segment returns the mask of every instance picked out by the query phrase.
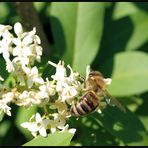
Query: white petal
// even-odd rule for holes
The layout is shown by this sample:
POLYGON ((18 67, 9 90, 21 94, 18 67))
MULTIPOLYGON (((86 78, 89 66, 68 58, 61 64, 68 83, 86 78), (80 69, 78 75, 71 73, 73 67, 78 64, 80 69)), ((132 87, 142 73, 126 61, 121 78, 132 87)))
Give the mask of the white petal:
POLYGON ((28 128, 29 124, 28 122, 25 122, 20 125, 24 128, 28 128))
POLYGON ((90 71, 92 70, 90 70, 90 66, 89 64, 86 68, 86 81, 88 79, 90 71))
POLYGON ((51 133, 55 133, 56 132, 56 128, 55 127, 51 127, 51 133))
POLYGON ((36 121, 38 122, 42 122, 42 119, 40 114, 38 113, 36 113, 36 121))
POLYGON ((49 123, 49 119, 44 119, 43 122, 44 127, 48 127, 47 126, 49 123))
POLYGON ((107 85, 111 84, 112 80, 111 78, 106 78, 108 79, 104 79, 104 80, 107 85))
POLYGON ((40 84, 44 84, 44 80, 41 78, 34 78, 34 81, 40 84))
POLYGON ((99 108, 97 112, 100 114, 102 113, 102 112, 99 108))
POLYGON ((19 36, 23 33, 23 29, 22 25, 18 22, 14 25, 14 30, 17 36, 19 36))
POLYGON ((32 43, 33 41, 33 40, 30 36, 26 36, 22 41, 22 43, 26 46, 32 43))
POLYGON ((36 131, 34 132, 34 131, 30 133, 35 137, 37 136, 37 132, 36 131))
POLYGON ((68 130, 68 132, 74 134, 76 131, 76 129, 72 128, 68 130))
POLYGON ((16 46, 13 50, 13 56, 18 56, 20 53, 21 48, 17 46, 17 48, 16 46))
POLYGON ((36 28, 34 27, 33 26, 33 30, 28 33, 30 37, 31 36, 32 38, 33 34, 34 36, 36 32, 36 28))
POLYGON ((0 76, 0 81, 4 81, 4 78, 3 80, 2 76, 0 76))
POLYGON ((17 38, 13 38, 12 41, 16 46, 20 46, 21 44, 21 40, 17 38))
POLYGON ((6 110, 6 114, 9 116, 11 116, 11 114, 10 110, 6 110))
POLYGON ((36 66, 31 69, 31 73, 34 75, 38 74, 38 70, 36 66))
POLYGON ((57 64, 54 63, 50 61, 48 61, 49 64, 55 67, 57 67, 57 64))
POLYGON ((32 81, 34 80, 30 79, 28 81, 27 79, 27 84, 30 89, 32 87, 34 82, 32 81))
POLYGON ((39 131, 40 135, 44 137, 48 136, 47 135, 46 130, 43 126, 39 131))
POLYGON ((41 44, 41 41, 38 35, 35 35, 36 39, 35 37, 37 44, 41 44))
POLYGON ((28 128, 28 130, 34 132, 39 130, 39 126, 38 128, 37 123, 29 123, 28 128))

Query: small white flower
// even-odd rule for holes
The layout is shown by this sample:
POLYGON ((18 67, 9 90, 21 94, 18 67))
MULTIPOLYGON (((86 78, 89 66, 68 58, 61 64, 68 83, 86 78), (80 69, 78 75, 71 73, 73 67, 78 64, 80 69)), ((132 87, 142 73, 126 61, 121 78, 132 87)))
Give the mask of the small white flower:
POLYGON ((54 63, 50 61, 48 61, 49 64, 55 67, 56 67, 56 71, 55 75, 51 76, 54 80, 60 81, 64 81, 63 80, 66 75, 66 70, 64 66, 64 62, 63 61, 59 61, 59 63, 57 65, 54 63))
POLYGON ((39 93, 42 99, 43 98, 49 98, 47 97, 52 96, 56 94, 55 86, 51 81, 50 83, 48 79, 46 79, 46 83, 45 81, 43 85, 42 83, 39 87, 39 91, 40 89, 39 93))
POLYGON ((27 90, 24 91, 18 95, 17 101, 15 103, 19 106, 24 106, 29 107, 33 104, 40 105, 42 100, 41 100, 40 96, 39 96, 37 91, 25 91, 27 90))
POLYGON ((62 129, 60 132, 63 132, 68 131, 70 133, 75 134, 76 130, 77 129, 73 128, 69 129, 69 125, 67 123, 62 129))
POLYGON ((58 112, 61 113, 62 113, 62 112, 67 110, 67 106, 64 102, 60 102, 62 101, 58 99, 59 100, 57 100, 49 106, 51 107, 49 108, 54 109, 58 109, 58 112))
POLYGON ((9 29, 10 30, 13 28, 9 25, 4 25, 0 24, 0 37, 3 36, 5 37, 9 34, 10 35, 9 29))
POLYGON ((15 96, 15 92, 11 91, 13 92, 6 92, 3 94, 2 95, 2 101, 6 103, 6 104, 12 102, 15 96))
POLYGON ((10 113, 11 107, 8 106, 5 101, 1 100, 0 101, 0 111, 4 112, 5 113, 9 116, 11 116, 11 111, 10 113))
POLYGON ((69 65, 67 66, 70 70, 70 74, 71 75, 67 76, 66 69, 64 66, 64 62, 63 61, 59 61, 59 62, 60 63, 56 64, 50 61, 48 63, 55 67, 56 67, 56 71, 55 75, 52 75, 53 80, 56 81, 56 91, 57 91, 59 95, 59 99, 64 102, 65 100, 69 100, 68 101, 78 94, 81 89, 82 89, 82 85, 81 84, 78 80, 79 76, 79 73, 75 72, 74 73, 72 69, 69 65))
POLYGON ((55 133, 57 130, 57 121, 55 120, 49 120, 49 126, 51 133, 55 133))
POLYGON ((40 84, 44 84, 44 80, 40 77, 39 76, 37 67, 36 66, 34 67, 30 69, 31 68, 26 68, 25 70, 27 78, 27 83, 29 88, 31 88, 35 82, 40 84))
MULTIPOLYGON (((36 121, 25 122, 20 125, 25 128, 26 128, 30 131, 32 131, 30 132, 34 135, 32 136, 37 136, 38 131, 40 135, 44 137, 48 136, 47 135, 46 129, 48 124, 49 124, 49 119, 42 119, 41 115, 38 113, 36 113, 35 120, 36 121)), ((33 116, 32 118, 31 116, 31 120, 35 117, 33 116)))

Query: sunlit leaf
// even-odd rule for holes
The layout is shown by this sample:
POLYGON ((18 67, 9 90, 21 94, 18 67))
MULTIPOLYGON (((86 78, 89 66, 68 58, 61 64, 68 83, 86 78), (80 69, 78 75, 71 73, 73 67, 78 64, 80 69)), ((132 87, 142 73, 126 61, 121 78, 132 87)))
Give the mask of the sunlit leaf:
POLYGON ((136 13, 136 14, 131 16, 131 19, 133 23, 134 27, 133 33, 132 34, 128 41, 126 46, 126 50, 136 50, 140 47, 145 43, 148 41, 148 33, 146 32, 148 24, 148 17, 147 12, 139 11, 141 12, 136 13))
POLYGON ((105 7, 103 2, 101 3, 80 3, 82 2, 76 3, 71 3, 65 2, 67 3, 52 3, 52 6, 50 11, 51 17, 51 23, 56 49, 60 51, 61 54, 64 54, 63 57, 66 62, 72 65, 73 68, 81 73, 84 73, 86 66, 92 62, 100 46, 100 42, 102 34, 103 25, 104 13, 104 9, 105 7))
POLYGON ((143 11, 142 12, 140 8, 138 8, 138 3, 137 5, 131 2, 122 2, 124 3, 118 2, 115 7, 113 15, 113 18, 118 19, 124 17, 122 16, 126 16, 130 18, 133 24, 133 31, 128 41, 126 46, 126 50, 135 50, 137 49, 146 42, 148 38, 148 34, 145 30, 147 29, 148 23, 148 19, 147 12, 143 11), (125 7, 125 9, 121 9, 121 7, 125 7))
POLYGON ((140 8, 139 10, 138 7, 132 2, 118 2, 116 3, 115 4, 115 8, 113 14, 113 19, 121 19, 123 17, 128 16, 134 14, 138 12, 140 12, 140 8), (123 8, 124 6, 124 10, 123 8))
POLYGON ((142 93, 148 90, 148 56, 146 53, 142 52, 121 52, 123 53, 116 54, 114 58, 110 59, 107 60, 106 63, 101 65, 100 69, 104 71, 105 71, 106 74, 111 72, 110 70, 112 67, 112 81, 111 85, 109 85, 108 89, 113 95, 120 96, 125 96, 142 93))
POLYGON ((23 145, 24 146, 67 146, 69 145, 71 140, 74 135, 74 134, 67 132, 62 132, 64 133, 60 133, 48 134, 48 137, 45 138, 41 136, 39 136, 36 138, 35 138, 32 140, 23 145))

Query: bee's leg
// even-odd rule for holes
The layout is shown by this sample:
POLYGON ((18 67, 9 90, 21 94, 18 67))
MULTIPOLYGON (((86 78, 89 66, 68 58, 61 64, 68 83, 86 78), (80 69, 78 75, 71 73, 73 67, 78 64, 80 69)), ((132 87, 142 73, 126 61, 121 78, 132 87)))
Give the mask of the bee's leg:
POLYGON ((105 109, 107 104, 104 102, 100 102, 100 105, 94 110, 96 111, 100 114, 102 114, 102 110, 104 110, 105 109))
POLYGON ((102 110, 106 108, 107 104, 107 103, 103 101, 101 102, 100 103, 100 109, 102 110))

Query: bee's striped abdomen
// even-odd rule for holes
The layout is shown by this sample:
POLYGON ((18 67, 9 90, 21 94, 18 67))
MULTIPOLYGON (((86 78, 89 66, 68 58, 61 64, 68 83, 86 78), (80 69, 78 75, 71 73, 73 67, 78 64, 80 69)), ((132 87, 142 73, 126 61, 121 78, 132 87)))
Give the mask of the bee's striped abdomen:
POLYGON ((99 101, 96 95, 93 91, 89 91, 91 92, 87 92, 82 98, 82 99, 73 106, 71 108, 71 115, 76 116, 82 116, 88 114, 92 112, 98 107, 99 103, 99 101))

